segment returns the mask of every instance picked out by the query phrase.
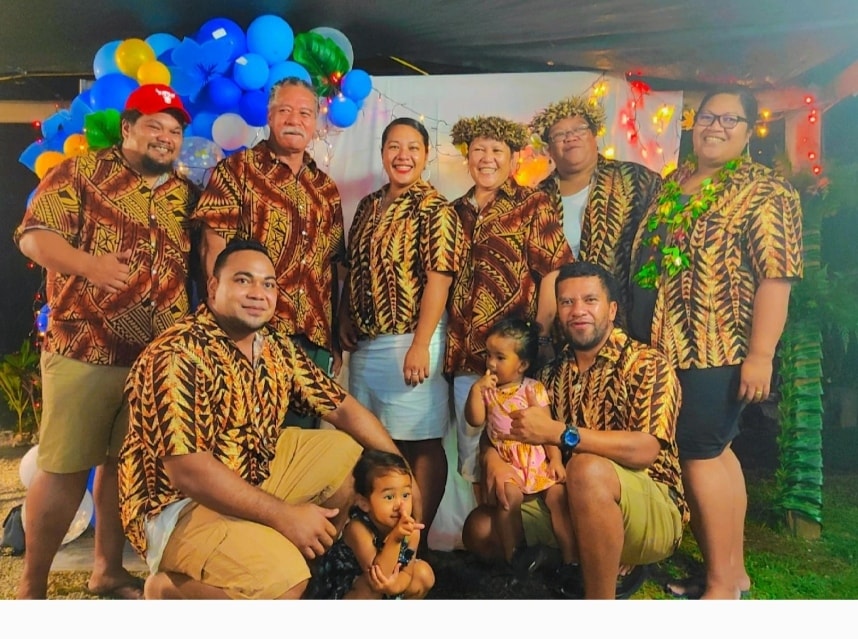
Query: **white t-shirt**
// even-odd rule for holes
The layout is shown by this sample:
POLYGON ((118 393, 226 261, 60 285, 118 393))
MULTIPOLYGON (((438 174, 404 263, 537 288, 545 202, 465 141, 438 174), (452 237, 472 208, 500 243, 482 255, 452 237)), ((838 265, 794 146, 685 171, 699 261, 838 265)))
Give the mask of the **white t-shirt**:
POLYGON ((583 214, 588 202, 590 186, 589 185, 577 193, 567 196, 562 196, 563 218, 563 231, 575 257, 579 257, 583 214))

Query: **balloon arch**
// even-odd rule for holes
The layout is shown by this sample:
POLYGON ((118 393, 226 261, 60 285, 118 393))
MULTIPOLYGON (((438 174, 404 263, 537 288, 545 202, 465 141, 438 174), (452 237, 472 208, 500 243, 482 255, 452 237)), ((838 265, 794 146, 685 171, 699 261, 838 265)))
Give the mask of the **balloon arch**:
POLYGON ((131 91, 144 84, 168 84, 178 93, 192 116, 177 163, 177 170, 203 187, 216 163, 230 153, 252 146, 267 136, 267 106, 269 89, 278 81, 288 77, 299 77, 312 84, 324 101, 320 112, 330 126, 346 129, 355 122, 363 102, 372 90, 372 80, 365 71, 353 68, 354 56, 351 44, 345 34, 331 27, 320 27, 296 35, 284 18, 269 14, 256 17, 245 31, 231 19, 220 17, 206 21, 193 36, 180 39, 168 33, 155 33, 143 39, 135 38, 107 42, 99 48, 93 59, 94 82, 71 102, 70 106, 46 118, 41 125, 42 139, 28 146, 18 159, 41 179, 55 165, 67 158, 119 142, 119 116, 131 91))

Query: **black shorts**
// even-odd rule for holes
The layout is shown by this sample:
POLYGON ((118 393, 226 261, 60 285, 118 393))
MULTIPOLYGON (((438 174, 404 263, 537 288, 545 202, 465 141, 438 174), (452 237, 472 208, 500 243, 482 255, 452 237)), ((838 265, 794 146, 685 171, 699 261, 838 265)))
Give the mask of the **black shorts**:
POLYGON ((676 370, 682 389, 682 400, 677 423, 676 438, 680 460, 712 459, 719 456, 739 433, 739 416, 746 403, 737 399, 740 376, 740 365, 713 368, 676 370))

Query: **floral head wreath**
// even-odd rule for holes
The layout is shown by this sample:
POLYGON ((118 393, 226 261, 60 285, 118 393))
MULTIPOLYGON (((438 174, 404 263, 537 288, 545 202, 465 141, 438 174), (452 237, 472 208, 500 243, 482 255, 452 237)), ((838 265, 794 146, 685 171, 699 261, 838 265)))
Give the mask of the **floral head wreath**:
POLYGON ((483 137, 501 141, 507 144, 513 152, 519 151, 527 145, 528 141, 527 131, 524 125, 504 118, 493 116, 478 116, 469 118, 462 118, 454 124, 451 130, 452 143, 466 155, 469 144, 478 137, 483 137))
POLYGON ((580 116, 586 120, 594 134, 599 132, 604 126, 606 121, 605 110, 596 99, 574 96, 551 104, 535 116, 530 123, 531 130, 547 142, 548 138, 548 132, 552 126, 562 119, 580 116))

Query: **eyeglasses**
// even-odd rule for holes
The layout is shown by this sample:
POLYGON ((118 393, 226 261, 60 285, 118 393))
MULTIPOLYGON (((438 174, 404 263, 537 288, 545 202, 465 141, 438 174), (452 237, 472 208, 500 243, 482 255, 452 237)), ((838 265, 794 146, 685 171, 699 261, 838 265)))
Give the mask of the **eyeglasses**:
POLYGON ((588 132, 591 130, 589 125, 580 125, 576 128, 557 132, 549 136, 549 141, 556 144, 572 137, 579 138, 583 137, 588 132))
POLYGON ((736 127, 739 122, 749 122, 749 120, 743 117, 731 114, 724 114, 718 115, 708 112, 704 112, 696 115, 695 124, 707 127, 718 121, 723 128, 728 130, 736 127))

